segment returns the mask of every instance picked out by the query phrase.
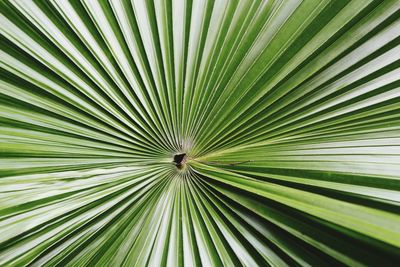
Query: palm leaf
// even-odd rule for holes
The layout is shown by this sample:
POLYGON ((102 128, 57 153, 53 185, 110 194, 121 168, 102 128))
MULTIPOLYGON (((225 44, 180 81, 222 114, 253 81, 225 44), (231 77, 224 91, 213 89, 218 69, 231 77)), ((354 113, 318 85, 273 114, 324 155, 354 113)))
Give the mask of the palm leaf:
POLYGON ((76 1, 52 0, 24 1, 0 1, 0 266, 200 266, 266 266, 337 266, 386 266, 399 264, 400 252, 400 2, 395 0, 377 1, 253 1, 159 0, 155 1, 95 0, 76 1))

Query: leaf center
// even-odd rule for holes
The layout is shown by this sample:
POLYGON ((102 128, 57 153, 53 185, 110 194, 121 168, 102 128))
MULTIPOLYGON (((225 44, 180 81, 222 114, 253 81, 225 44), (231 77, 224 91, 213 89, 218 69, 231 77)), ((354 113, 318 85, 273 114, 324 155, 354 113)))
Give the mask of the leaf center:
POLYGON ((182 169, 186 162, 187 158, 187 157, 186 153, 181 153, 183 154, 178 154, 174 155, 173 160, 174 163, 178 169, 182 169))

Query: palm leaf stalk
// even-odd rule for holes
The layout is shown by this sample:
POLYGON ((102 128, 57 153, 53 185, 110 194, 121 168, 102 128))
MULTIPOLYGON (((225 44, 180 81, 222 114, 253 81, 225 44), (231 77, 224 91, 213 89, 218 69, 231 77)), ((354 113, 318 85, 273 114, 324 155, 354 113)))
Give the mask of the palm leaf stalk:
POLYGON ((3 0, 0 6, 0 266, 305 266, 393 266, 400 263, 400 4, 397 0, 374 1, 360 0, 305 1, 251 0, 236 1, 180 0, 131 1, 125 0, 39 0, 33 1, 3 0))

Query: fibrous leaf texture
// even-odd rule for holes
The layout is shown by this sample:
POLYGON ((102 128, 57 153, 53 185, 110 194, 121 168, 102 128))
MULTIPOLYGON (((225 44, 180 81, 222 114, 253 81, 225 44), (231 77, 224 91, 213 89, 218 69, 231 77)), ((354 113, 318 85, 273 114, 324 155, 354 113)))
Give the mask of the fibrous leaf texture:
POLYGON ((0 2, 0 266, 362 266, 396 266, 400 261, 400 1, 336 0, 268 0, 148 0, 5 0, 0 2))

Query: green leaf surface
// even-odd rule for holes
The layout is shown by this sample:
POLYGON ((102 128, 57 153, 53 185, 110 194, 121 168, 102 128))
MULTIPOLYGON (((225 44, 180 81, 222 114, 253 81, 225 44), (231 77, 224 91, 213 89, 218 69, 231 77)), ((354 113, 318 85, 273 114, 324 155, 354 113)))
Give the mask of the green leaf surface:
POLYGON ((376 1, 250 0, 237 1, 181 0, 118 0, 36 1, 0 0, 0 266, 397 266, 400 261, 400 3, 395 0, 376 1))

